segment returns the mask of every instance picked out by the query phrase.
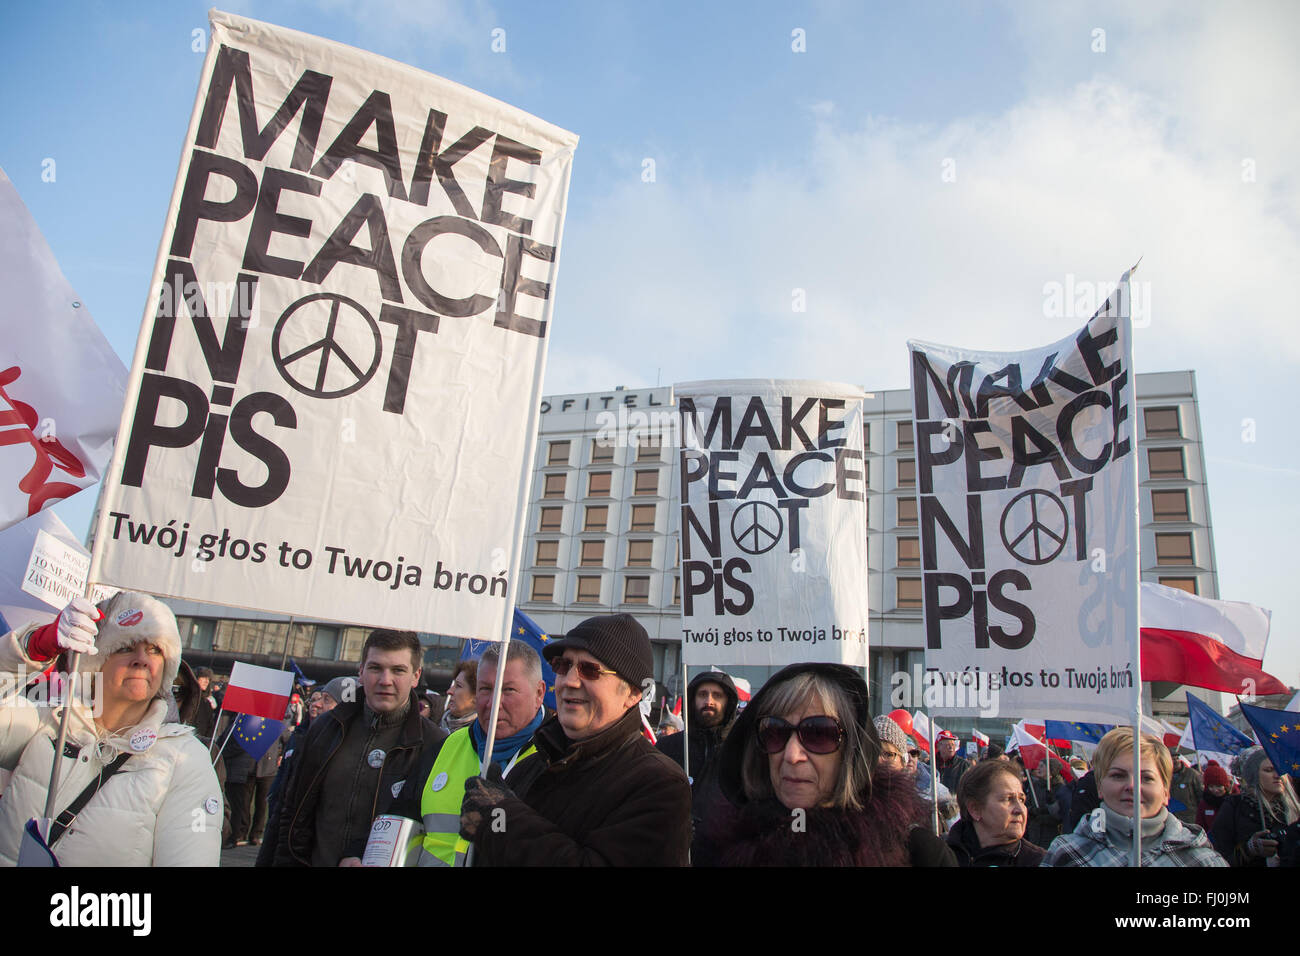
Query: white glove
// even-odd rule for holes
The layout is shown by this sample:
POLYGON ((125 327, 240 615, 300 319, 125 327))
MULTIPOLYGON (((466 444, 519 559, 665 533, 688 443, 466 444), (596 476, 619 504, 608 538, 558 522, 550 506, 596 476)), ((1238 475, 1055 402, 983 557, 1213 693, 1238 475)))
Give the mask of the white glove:
POLYGON ((94 604, 84 597, 75 596, 63 610, 55 621, 33 632, 28 642, 28 654, 35 660, 51 660, 63 651, 75 653, 98 654, 95 644, 97 633, 96 621, 102 616, 94 604))

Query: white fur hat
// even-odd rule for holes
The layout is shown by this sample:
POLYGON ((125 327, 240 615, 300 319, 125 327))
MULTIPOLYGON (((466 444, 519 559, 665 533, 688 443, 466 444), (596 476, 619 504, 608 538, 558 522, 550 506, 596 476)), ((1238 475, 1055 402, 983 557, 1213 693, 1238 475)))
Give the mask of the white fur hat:
POLYGON ((145 641, 152 642, 162 649, 164 657, 163 677, 159 697, 170 699, 172 686, 179 671, 181 656, 181 644, 175 617, 170 609, 152 596, 138 592, 122 591, 97 606, 103 616, 99 623, 96 644, 98 655, 81 654, 78 659, 78 670, 89 672, 99 671, 105 658, 117 650, 145 641))

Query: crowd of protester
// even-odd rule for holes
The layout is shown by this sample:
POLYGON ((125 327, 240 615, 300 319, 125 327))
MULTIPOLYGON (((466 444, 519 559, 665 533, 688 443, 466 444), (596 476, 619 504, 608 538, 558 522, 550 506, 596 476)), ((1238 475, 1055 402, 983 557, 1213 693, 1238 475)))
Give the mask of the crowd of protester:
MULTIPOLYGON (((62 809, 45 838, 62 864, 77 865, 217 865, 222 848, 258 845, 258 866, 362 866, 379 819, 416 827, 410 851, 380 865, 1013 866, 1125 866, 1131 862, 1137 809, 1141 866, 1290 867, 1300 862, 1300 808, 1291 778, 1279 774, 1260 747, 1199 770, 1155 738, 1120 727, 1102 737, 1090 759, 1007 754, 994 745, 968 760, 950 731, 938 734, 933 758, 891 716, 872 717, 867 684, 854 668, 804 662, 780 669, 747 701, 730 675, 716 670, 696 675, 683 696, 685 715, 660 707, 657 740, 644 701, 657 695, 649 635, 630 614, 593 617, 545 644, 542 653, 555 675, 555 710, 547 709, 541 657, 526 643, 513 640, 457 665, 444 695, 423 684, 423 649, 414 633, 375 629, 364 643, 358 676, 298 685, 273 743, 245 749, 214 672, 185 665, 172 611, 151 596, 124 591, 98 607, 76 598, 52 623, 11 632, 0 641, 0 668, 37 674, 78 656, 77 673, 95 677, 93 701, 72 698, 56 803, 62 809)), ((11 696, 0 701, 0 864, 18 862, 26 820, 42 815, 62 709, 31 707, 11 696)))

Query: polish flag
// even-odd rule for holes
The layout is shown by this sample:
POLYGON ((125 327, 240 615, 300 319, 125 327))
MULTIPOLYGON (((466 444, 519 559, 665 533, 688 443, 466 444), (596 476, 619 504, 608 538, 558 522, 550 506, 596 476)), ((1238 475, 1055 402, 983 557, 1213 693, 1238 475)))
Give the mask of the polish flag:
POLYGON ((972 735, 978 747, 982 749, 988 747, 991 739, 986 735, 976 730, 972 730, 972 735))
POLYGON ((293 686, 294 674, 290 671, 285 671, 262 667, 241 662, 235 662, 223 698, 222 709, 258 716, 270 720, 284 720, 293 686))
POLYGON ((739 702, 748 702, 752 696, 750 683, 746 680, 742 678, 733 678, 733 683, 736 689, 739 702))
MULTIPOLYGON (((930 753, 929 739, 931 735, 930 730, 930 721, 923 712, 917 711, 913 716, 911 735, 923 752, 930 753)), ((936 722, 933 727, 933 734, 936 738, 943 730, 936 722)))
POLYGON ((1262 695, 1288 692, 1285 684, 1262 670, 1262 662, 1269 635, 1271 612, 1242 602, 1214 601, 1157 584, 1143 583, 1141 593, 1141 674, 1144 681, 1166 681, 1239 695, 1245 693, 1262 695))
MULTIPOLYGON (((1023 721, 1013 727, 1013 739, 1022 761, 1027 769, 1033 771, 1046 756, 1047 750, 1042 739, 1034 736, 1023 721)), ((1039 733, 1043 732, 1041 727, 1039 733)))

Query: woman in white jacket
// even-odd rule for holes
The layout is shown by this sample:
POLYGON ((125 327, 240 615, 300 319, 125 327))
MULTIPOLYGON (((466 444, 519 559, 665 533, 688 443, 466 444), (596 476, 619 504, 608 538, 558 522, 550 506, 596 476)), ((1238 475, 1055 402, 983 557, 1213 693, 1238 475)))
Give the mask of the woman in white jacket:
POLYGON ((78 651, 78 683, 73 692, 55 810, 58 815, 98 779, 104 781, 51 847, 62 866, 186 866, 219 865, 223 798, 208 754, 189 726, 166 721, 173 683, 180 665, 181 647, 175 618, 169 609, 151 596, 123 591, 97 608, 78 597, 50 624, 9 633, 0 640, 0 689, 0 865, 15 866, 26 821, 43 816, 62 707, 31 703, 22 693, 24 686, 51 661, 66 651, 78 651), (105 772, 121 755, 127 755, 117 771, 104 780, 105 772))

